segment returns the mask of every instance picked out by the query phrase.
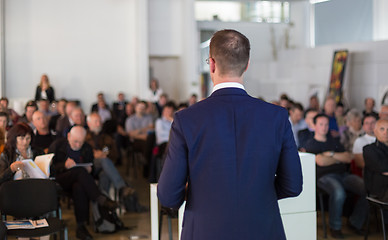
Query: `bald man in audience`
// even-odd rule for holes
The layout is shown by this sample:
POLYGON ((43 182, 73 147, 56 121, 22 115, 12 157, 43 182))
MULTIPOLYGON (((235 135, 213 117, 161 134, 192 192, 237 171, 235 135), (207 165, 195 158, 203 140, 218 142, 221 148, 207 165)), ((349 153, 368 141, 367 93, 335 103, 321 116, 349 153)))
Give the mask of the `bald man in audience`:
POLYGON ((48 118, 44 113, 39 110, 33 113, 32 118, 32 122, 36 128, 34 130, 34 135, 33 140, 31 144, 34 148, 37 148, 43 150, 46 154, 48 151, 48 149, 52 142, 56 139, 56 135, 55 132, 49 130, 48 119, 48 118))
POLYGON ((85 143, 86 131, 82 126, 74 126, 67 135, 67 138, 59 139, 53 142, 49 149, 49 152, 54 154, 52 166, 53 166, 53 170, 52 174, 63 189, 65 191, 71 193, 74 203, 74 209, 77 225, 76 236, 80 239, 91 240, 92 238, 85 225, 89 218, 89 201, 96 202, 101 206, 113 211, 118 207, 117 203, 113 202, 102 194, 97 186, 93 177, 91 174, 93 161, 94 159, 92 147, 87 143, 85 143), (82 166, 78 166, 78 164, 85 164, 82 166))
POLYGON ((381 119, 377 121, 374 131, 377 140, 373 143, 364 147, 363 150, 363 155, 365 163, 364 173, 364 177, 367 190, 370 196, 374 197, 386 202, 388 201, 388 119, 381 119))
POLYGON ((365 108, 363 112, 363 116, 370 115, 374 115, 376 118, 377 120, 378 116, 378 113, 374 111, 375 104, 375 100, 373 98, 369 97, 367 99, 366 97, 364 102, 365 108))
POLYGON ((380 119, 384 119, 388 120, 388 105, 383 105, 383 107, 382 105, 379 113, 379 117, 380 119))

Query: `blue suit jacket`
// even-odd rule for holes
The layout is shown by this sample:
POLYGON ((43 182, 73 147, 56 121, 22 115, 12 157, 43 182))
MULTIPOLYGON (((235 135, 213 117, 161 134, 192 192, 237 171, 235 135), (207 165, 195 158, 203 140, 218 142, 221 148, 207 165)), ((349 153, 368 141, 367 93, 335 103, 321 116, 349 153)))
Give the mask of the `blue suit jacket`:
POLYGON ((251 97, 244 90, 236 88, 224 88, 216 91, 208 98, 182 111, 176 113, 171 130, 167 156, 158 184, 158 196, 163 206, 179 208, 185 199, 186 194, 185 187, 187 182, 187 200, 183 225, 182 240, 196 240, 277 239, 285 239, 285 237, 277 200, 283 198, 299 195, 302 189, 302 177, 300 161, 288 118, 288 114, 285 109, 251 97))

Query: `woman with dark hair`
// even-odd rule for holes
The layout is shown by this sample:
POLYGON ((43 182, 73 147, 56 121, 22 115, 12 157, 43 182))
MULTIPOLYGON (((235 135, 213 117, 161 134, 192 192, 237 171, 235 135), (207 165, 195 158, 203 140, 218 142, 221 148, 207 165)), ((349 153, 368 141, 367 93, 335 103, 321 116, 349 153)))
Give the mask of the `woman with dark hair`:
POLYGON ((50 84, 48 77, 45 73, 41 77, 40 83, 37 87, 35 97, 35 101, 38 101, 42 99, 47 99, 50 103, 54 101, 55 99, 55 93, 53 88, 50 84))
POLYGON ((6 181, 11 180, 14 178, 15 173, 22 175, 23 164, 20 160, 27 159, 34 159, 38 155, 44 154, 39 150, 32 149, 30 144, 33 136, 33 132, 29 125, 22 122, 20 122, 15 125, 8 131, 7 138, 7 142, 3 151, 0 156, 0 184, 6 181))

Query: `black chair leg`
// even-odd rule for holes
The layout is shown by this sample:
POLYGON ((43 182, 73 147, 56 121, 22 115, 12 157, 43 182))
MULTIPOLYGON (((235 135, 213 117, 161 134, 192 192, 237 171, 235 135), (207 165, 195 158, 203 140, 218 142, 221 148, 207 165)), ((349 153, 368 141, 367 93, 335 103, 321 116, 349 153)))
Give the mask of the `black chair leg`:
POLYGON ((325 214, 323 199, 323 194, 321 193, 317 194, 319 195, 320 206, 321 216, 323 226, 324 236, 325 240, 327 237, 327 228, 326 223, 325 214))
POLYGON ((168 216, 168 228, 169 236, 169 240, 172 240, 172 223, 171 218, 172 217, 168 216))
POLYGON ((368 238, 369 231, 370 225, 370 210, 371 210, 369 207, 369 211, 367 215, 366 224, 366 232, 365 230, 364 240, 367 240, 368 238))
POLYGON ((382 225, 383 235, 383 239, 386 240, 386 234, 385 225, 384 216, 384 212, 382 208, 380 206, 379 210, 380 208, 381 219, 382 225))
POLYGON ((160 211, 159 222, 159 240, 161 240, 161 233, 162 225, 163 215, 162 211, 160 211))

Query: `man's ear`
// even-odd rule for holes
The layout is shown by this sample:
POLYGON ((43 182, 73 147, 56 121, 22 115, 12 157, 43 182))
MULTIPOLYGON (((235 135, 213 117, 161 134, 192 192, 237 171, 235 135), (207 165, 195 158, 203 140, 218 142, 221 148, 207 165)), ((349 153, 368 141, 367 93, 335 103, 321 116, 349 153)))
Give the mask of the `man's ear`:
POLYGON ((214 73, 216 68, 214 59, 213 58, 209 58, 209 68, 211 73, 214 73))
POLYGON ((246 72, 250 64, 250 59, 249 59, 246 67, 244 71, 245 72, 246 72))

